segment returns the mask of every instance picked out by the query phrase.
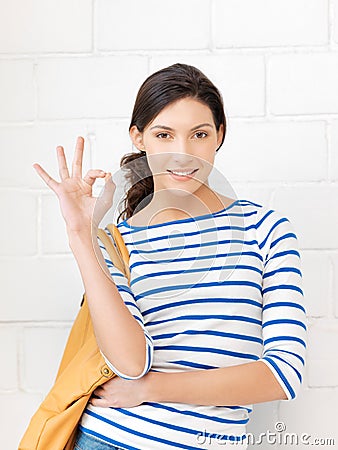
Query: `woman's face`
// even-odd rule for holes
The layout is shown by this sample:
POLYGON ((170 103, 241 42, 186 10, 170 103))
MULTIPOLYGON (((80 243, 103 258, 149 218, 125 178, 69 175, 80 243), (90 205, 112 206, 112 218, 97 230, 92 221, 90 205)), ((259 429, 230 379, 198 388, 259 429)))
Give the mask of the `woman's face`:
POLYGON ((168 189, 175 195, 184 195, 195 192, 199 189, 208 184, 208 177, 213 167, 216 150, 222 141, 223 133, 223 124, 217 133, 211 110, 208 106, 192 98, 188 97, 177 101, 164 108, 145 129, 143 133, 139 132, 136 126, 131 127, 130 134, 134 144, 139 150, 144 150, 153 176, 154 184, 154 192, 168 189), (195 171, 187 176, 174 175, 172 171, 189 173, 195 171))

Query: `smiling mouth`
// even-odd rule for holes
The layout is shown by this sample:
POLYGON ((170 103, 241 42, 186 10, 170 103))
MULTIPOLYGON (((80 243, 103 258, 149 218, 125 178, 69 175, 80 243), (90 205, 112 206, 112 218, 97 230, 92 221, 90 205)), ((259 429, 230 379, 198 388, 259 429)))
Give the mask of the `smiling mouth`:
POLYGON ((188 176, 193 175, 196 171, 197 173, 198 168, 196 169, 184 171, 183 170, 179 171, 171 170, 167 169, 167 171, 177 176, 188 176))

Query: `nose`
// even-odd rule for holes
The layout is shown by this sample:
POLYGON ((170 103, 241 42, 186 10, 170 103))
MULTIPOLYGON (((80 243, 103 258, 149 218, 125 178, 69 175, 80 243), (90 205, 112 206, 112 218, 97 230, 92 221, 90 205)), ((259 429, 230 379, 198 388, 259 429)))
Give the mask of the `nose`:
POLYGON ((192 162, 193 160, 193 155, 190 154, 189 144, 185 141, 185 140, 181 139, 176 141, 176 144, 174 148, 174 155, 173 157, 174 161, 181 162, 192 162))

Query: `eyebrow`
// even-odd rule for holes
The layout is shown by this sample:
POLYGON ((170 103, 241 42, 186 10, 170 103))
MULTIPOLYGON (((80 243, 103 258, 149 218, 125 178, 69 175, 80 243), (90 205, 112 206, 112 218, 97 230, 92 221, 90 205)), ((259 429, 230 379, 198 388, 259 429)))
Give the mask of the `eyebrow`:
MULTIPOLYGON (((175 130, 167 126, 163 125, 156 125, 152 127, 151 126, 150 130, 157 128, 168 130, 170 131, 174 131, 175 130)), ((209 127, 213 128, 211 124, 209 123, 202 123, 204 124, 200 124, 192 128, 190 131, 193 131, 199 128, 208 126, 209 127)))

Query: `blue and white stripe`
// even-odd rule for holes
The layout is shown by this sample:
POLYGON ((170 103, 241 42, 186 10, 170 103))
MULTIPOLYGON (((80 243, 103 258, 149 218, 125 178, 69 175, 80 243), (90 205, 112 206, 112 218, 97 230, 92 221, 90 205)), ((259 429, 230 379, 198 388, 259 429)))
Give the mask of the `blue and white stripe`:
MULTIPOLYGON (((131 278, 130 288, 125 277, 109 260, 109 255, 100 241, 100 246, 108 267, 122 297, 131 313, 144 329, 147 345, 147 359, 142 376, 149 371, 175 372, 225 367, 261 360, 268 366, 285 392, 288 400, 295 398, 301 386, 305 360, 306 342, 305 310, 303 299, 301 263, 297 237, 289 220, 273 210, 248 200, 236 200, 228 207, 215 213, 144 227, 131 226, 125 220, 117 225, 129 250, 131 278)), ((80 423, 85 430, 124 449, 154 450, 169 449, 215 449, 229 440, 243 441, 245 449, 245 431, 252 405, 223 406, 207 406, 165 402, 159 403, 147 402, 132 408, 102 408, 88 405, 80 423)), ((121 377, 133 379, 116 371, 112 362, 107 363, 121 377)))

